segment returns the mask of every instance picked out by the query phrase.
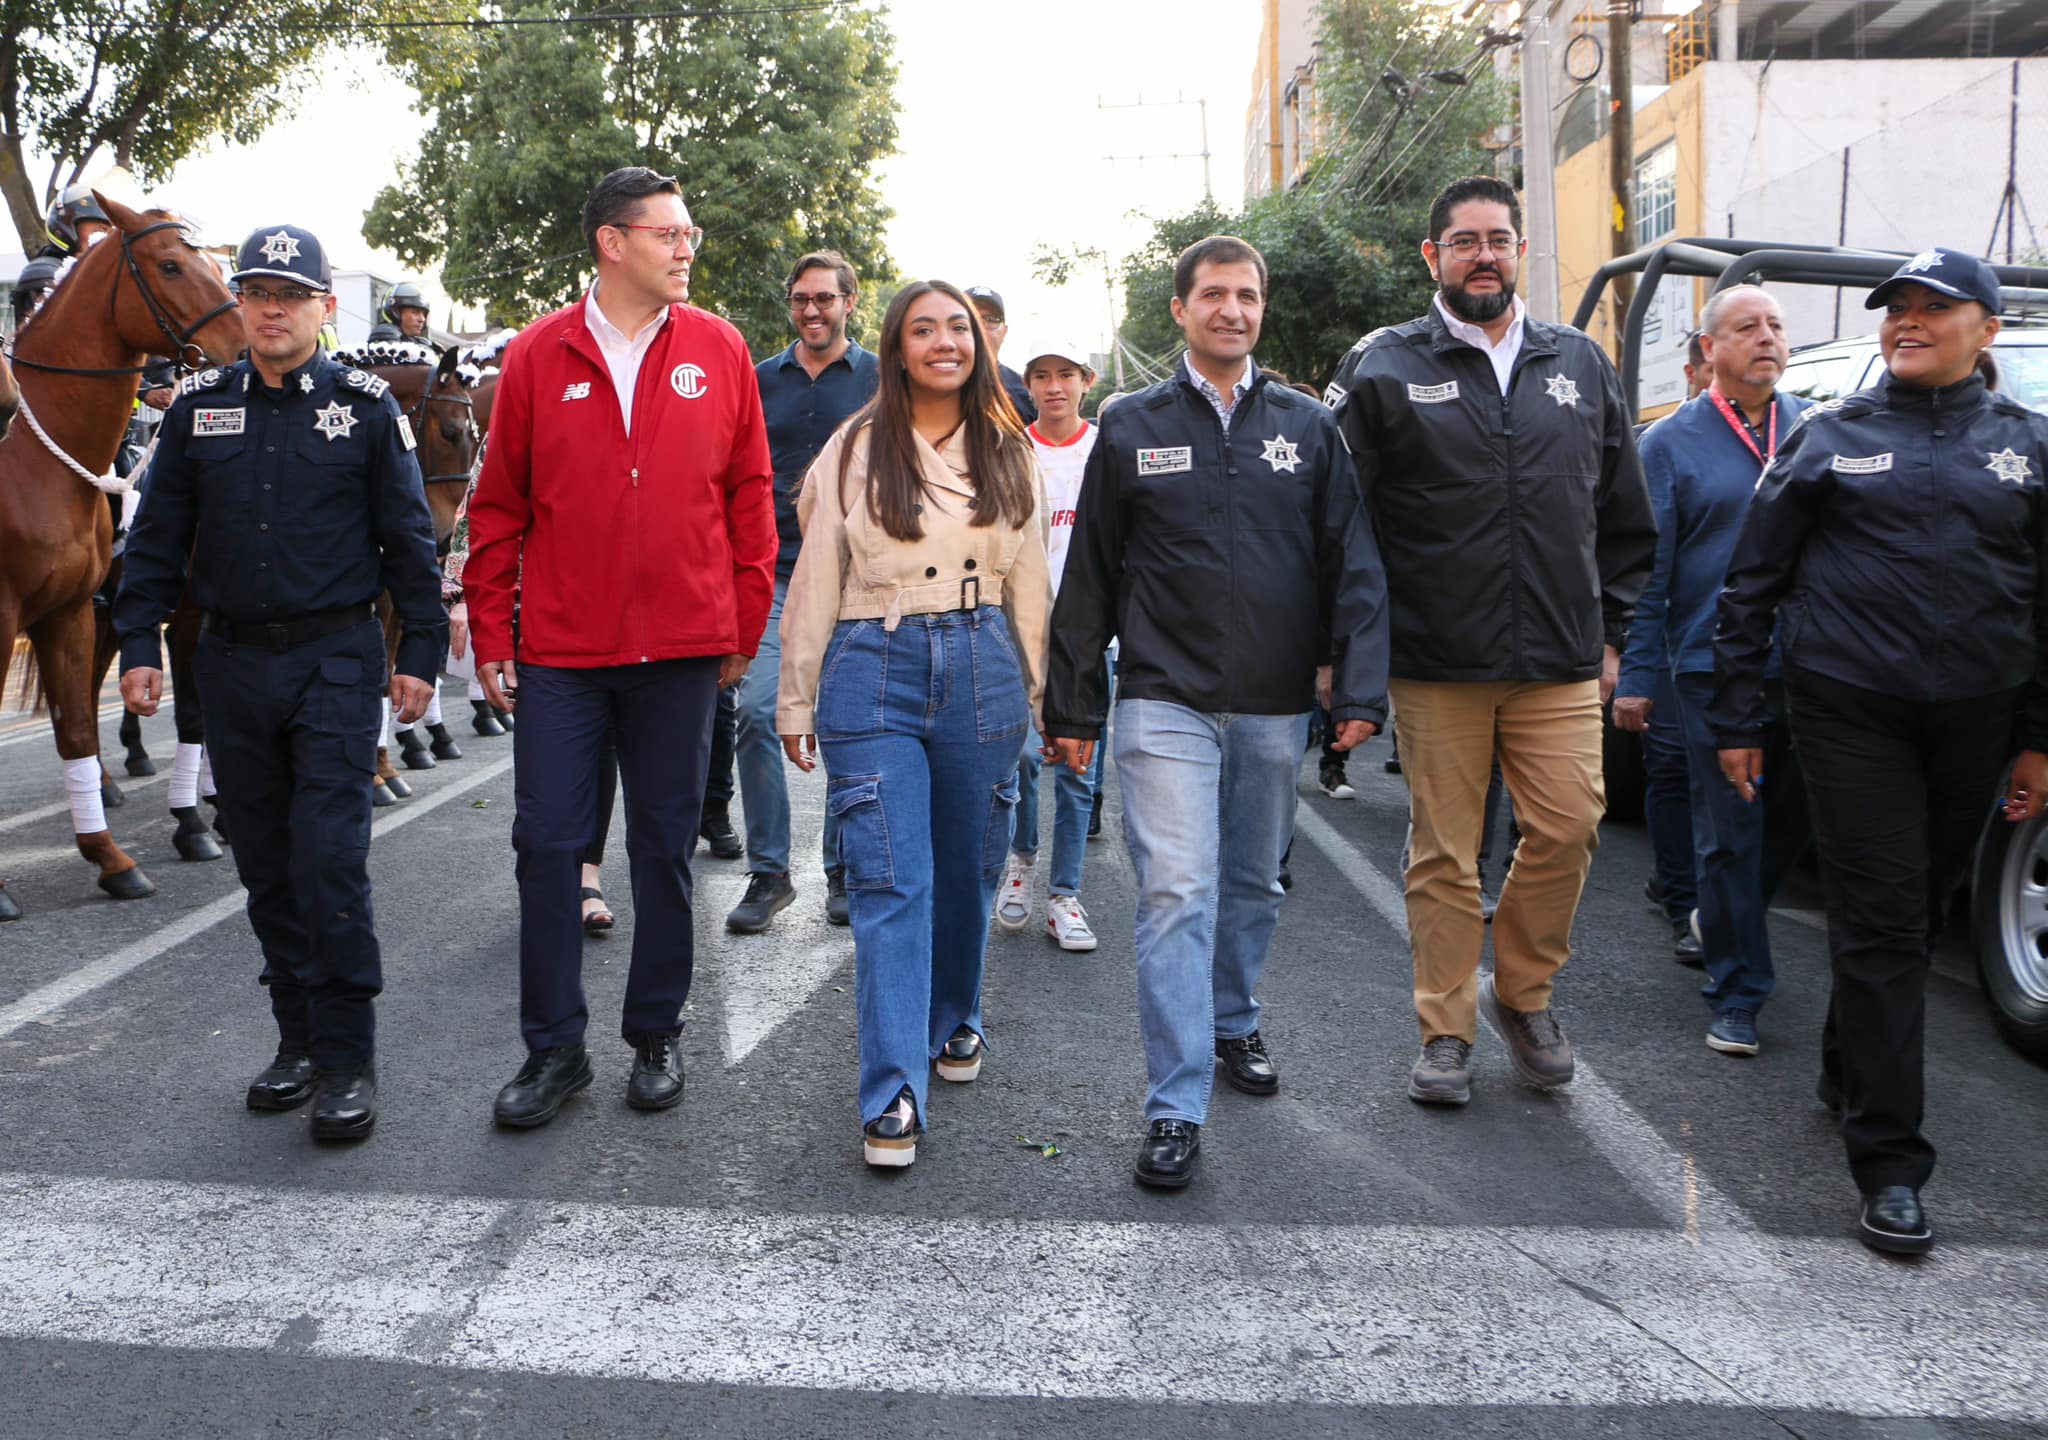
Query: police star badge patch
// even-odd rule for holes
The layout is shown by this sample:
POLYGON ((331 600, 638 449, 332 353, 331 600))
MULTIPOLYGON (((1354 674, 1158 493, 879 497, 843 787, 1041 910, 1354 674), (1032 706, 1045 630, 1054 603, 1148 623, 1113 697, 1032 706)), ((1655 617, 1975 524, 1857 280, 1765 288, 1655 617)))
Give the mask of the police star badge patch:
POLYGON ((1261 458, 1267 462, 1275 473, 1282 471, 1294 473, 1300 463, 1298 452, 1298 442, 1291 442, 1282 434, 1278 434, 1265 442, 1261 458))
POLYGON ((2030 461, 2027 457, 2020 455, 2009 447, 2001 452, 1988 453, 1988 462, 1985 468, 1989 469, 2001 483, 2023 486, 2032 476, 2030 461))
POLYGON ((301 253, 300 243, 287 231, 282 229, 265 237, 261 250, 262 258, 274 264, 282 264, 299 257, 301 253))
POLYGON ((1574 380, 1560 373, 1556 373, 1547 377, 1545 382, 1546 394, 1561 407, 1575 406, 1580 397, 1578 388, 1574 380))
POLYGON ((351 436, 353 427, 358 421, 351 408, 338 400, 316 410, 315 431, 330 442, 351 436))

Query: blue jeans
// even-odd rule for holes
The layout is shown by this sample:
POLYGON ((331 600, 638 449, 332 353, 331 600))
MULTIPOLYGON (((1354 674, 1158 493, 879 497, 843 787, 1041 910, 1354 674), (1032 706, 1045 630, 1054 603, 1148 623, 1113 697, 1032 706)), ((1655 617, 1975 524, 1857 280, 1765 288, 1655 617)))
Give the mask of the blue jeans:
MULTIPOLYGON (((1087 773, 1078 775, 1065 765, 1055 767, 1055 809, 1049 895, 1080 896, 1088 832, 1096 790, 1100 782, 1103 747, 1098 745, 1087 773)), ((1020 788, 1013 848, 1017 855, 1034 859, 1039 849, 1039 781, 1044 762, 1039 752, 1042 743, 1034 727, 1030 733, 1019 769, 1020 788)))
MULTIPOLYGON (((1699 901, 1694 851, 1691 761, 1670 672, 1660 671, 1649 725, 1640 738, 1645 771, 1645 819, 1653 847, 1654 871, 1660 885, 1663 909, 1674 925, 1685 922, 1699 901)), ((1721 783, 1717 758, 1709 771, 1709 779, 1721 783)))
MULTIPOLYGON (((767 624, 755 657, 737 689, 737 729, 735 752, 750 873, 786 874, 790 868, 791 826, 785 753, 775 725, 780 656, 779 624, 788 581, 778 576, 767 624)), ((837 820, 828 811, 823 828, 822 859, 827 872, 837 868, 837 820)))
POLYGON ((1757 801, 1745 803, 1724 777, 1706 713, 1715 688, 1710 671, 1677 675, 1676 693, 1692 766, 1692 808, 1699 883, 1698 908, 1706 982, 1701 993, 1717 1014, 1736 1008, 1757 1012, 1775 989, 1775 976, 1766 919, 1773 895, 1810 840, 1806 789, 1778 689, 1773 685, 1764 742, 1763 781, 1757 801))
POLYGON ((1294 827, 1296 767, 1306 744, 1308 715, 1206 714, 1164 701, 1125 698, 1115 706, 1113 741, 1123 800, 1123 822, 1137 880, 1136 950, 1141 1023, 1149 1083, 1145 1117, 1204 1123, 1214 1079, 1216 1039, 1244 1037, 1259 1028, 1259 1008, 1255 993, 1284 897, 1277 876, 1294 827))
POLYGON ((817 715, 819 747, 828 775, 828 812, 836 816, 855 943, 861 1113, 864 1123, 878 1117, 907 1085, 924 1120, 929 1065, 960 1025, 982 1034, 981 991, 990 913, 1012 836, 1019 757, 1029 725, 1021 668, 999 608, 906 616, 892 633, 878 620, 841 621, 822 663, 817 715))

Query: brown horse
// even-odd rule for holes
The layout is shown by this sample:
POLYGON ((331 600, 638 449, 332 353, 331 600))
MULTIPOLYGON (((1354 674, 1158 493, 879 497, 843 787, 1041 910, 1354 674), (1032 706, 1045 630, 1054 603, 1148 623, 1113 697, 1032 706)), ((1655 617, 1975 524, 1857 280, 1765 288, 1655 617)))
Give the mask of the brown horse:
MULTIPOLYGON (((78 259, 15 338, 13 361, 23 420, 0 441, 0 686, 4 684, 16 634, 27 633, 66 771, 78 848, 99 869, 98 886, 116 899, 142 898, 155 887, 114 841, 100 809, 92 593, 107 572, 112 545, 112 517, 101 489, 125 433, 144 357, 158 354, 190 366, 230 360, 246 343, 236 304, 213 260, 195 246, 185 222, 163 209, 140 212, 98 196, 116 230, 78 259)), ((0 917, 14 908, 0 893, 0 917)))

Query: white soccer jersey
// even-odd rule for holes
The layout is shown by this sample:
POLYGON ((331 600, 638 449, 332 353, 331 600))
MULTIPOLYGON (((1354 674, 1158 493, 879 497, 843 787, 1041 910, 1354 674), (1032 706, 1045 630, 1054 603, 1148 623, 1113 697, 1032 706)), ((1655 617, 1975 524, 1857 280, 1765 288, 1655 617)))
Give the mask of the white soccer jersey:
POLYGON ((1055 443, 1044 438, 1034 423, 1028 431, 1036 452, 1045 485, 1044 503, 1049 519, 1047 548, 1053 589, 1057 596, 1074 523, 1087 460, 1095 442, 1097 431, 1094 421, 1085 421, 1080 431, 1065 443, 1055 443))

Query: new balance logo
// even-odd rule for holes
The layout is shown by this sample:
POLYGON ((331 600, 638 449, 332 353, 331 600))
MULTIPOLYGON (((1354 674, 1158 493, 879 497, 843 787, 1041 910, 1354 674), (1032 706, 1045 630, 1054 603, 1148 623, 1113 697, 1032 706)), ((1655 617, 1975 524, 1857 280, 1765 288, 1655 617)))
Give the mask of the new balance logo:
POLYGON ((588 398, 591 392, 591 382, 586 381, 568 384, 562 396, 563 402, 588 398))

